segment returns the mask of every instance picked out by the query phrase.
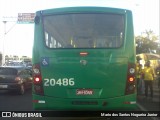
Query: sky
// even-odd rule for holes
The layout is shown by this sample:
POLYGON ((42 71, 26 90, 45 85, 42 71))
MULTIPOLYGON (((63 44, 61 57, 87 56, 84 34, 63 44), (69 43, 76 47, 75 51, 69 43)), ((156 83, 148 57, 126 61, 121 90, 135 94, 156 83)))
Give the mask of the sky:
POLYGON ((32 51, 34 35, 34 25, 32 24, 17 24, 16 21, 19 12, 20 13, 34 13, 39 10, 54 8, 62 7, 75 6, 99 6, 108 7, 123 8, 127 9, 132 10, 133 14, 134 25, 134 29, 135 35, 140 35, 146 30, 151 30, 156 34, 154 35, 160 36, 160 32, 159 30, 160 26, 159 21, 160 16, 159 15, 160 4, 159 0, 0 0, 0 52, 5 51, 5 54, 12 55, 17 55, 21 56, 23 55, 31 57, 32 55, 32 51), (9 21, 5 24, 4 25, 3 21, 9 21), (4 43, 3 45, 3 41, 5 41, 4 43))

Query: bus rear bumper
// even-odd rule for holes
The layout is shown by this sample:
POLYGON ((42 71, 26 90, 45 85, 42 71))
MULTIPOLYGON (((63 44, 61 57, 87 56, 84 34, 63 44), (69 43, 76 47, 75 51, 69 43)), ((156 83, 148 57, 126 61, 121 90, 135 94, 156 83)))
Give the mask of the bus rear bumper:
POLYGON ((131 95, 123 96, 119 97, 104 99, 85 99, 87 98, 81 99, 73 99, 50 97, 46 96, 34 95, 33 98, 33 108, 36 110, 89 110, 93 111, 102 110, 133 110, 137 108, 135 93, 131 95))

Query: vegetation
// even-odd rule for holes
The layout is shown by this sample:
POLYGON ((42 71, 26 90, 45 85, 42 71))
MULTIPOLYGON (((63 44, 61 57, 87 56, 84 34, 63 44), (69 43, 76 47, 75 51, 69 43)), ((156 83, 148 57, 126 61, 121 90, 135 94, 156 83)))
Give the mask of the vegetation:
POLYGON ((158 39, 158 35, 157 37, 152 30, 147 31, 147 29, 144 33, 143 31, 141 35, 135 36, 136 44, 136 52, 137 54, 144 53, 153 53, 160 54, 160 43, 158 42, 157 42, 159 38, 158 39))

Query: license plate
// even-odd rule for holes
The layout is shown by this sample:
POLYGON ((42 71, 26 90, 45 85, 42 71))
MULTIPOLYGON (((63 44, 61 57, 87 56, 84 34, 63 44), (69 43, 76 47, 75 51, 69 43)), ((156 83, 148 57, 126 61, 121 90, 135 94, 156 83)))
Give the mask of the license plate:
POLYGON ((76 91, 76 95, 93 95, 93 90, 91 89, 77 89, 76 91))
POLYGON ((8 88, 8 85, 0 85, 0 88, 8 88))

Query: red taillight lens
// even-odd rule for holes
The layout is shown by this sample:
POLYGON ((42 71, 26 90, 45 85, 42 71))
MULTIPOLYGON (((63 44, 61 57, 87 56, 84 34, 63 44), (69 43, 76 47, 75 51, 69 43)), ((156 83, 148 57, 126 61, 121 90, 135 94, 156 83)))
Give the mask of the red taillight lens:
POLYGON ((130 82, 134 82, 134 77, 129 77, 128 81, 130 82))
POLYGON ((41 76, 40 75, 38 76, 34 76, 34 84, 41 84, 42 82, 41 76))
POLYGON ((130 94, 134 94, 136 89, 136 81, 135 77, 136 69, 134 68, 136 68, 135 64, 130 63, 129 65, 128 63, 127 77, 126 84, 126 88, 125 93, 126 95, 130 94))
POLYGON ((40 69, 40 65, 39 64, 35 64, 34 66, 33 64, 33 77, 34 81, 33 79, 35 93, 38 94, 43 94, 43 86, 41 73, 40 69))
POLYGON ((35 82, 40 82, 40 78, 38 77, 36 77, 35 80, 35 82))

